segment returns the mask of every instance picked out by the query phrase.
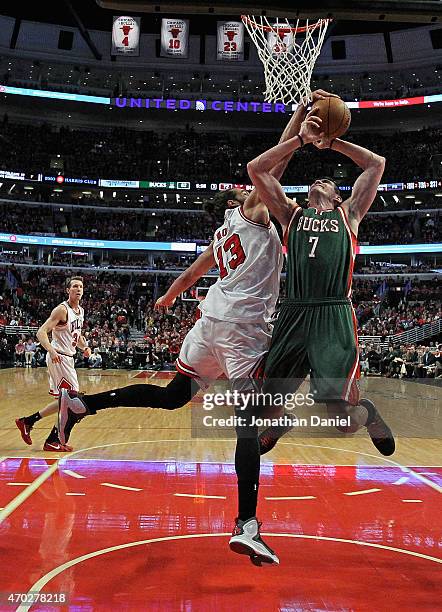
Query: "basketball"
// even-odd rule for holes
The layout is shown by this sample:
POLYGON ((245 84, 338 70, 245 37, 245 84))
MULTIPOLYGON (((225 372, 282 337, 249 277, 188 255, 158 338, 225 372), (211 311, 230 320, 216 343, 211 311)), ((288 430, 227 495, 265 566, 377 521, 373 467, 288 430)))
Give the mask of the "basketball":
POLYGON ((321 118, 322 120, 322 125, 321 130, 325 133, 327 137, 331 139, 339 137, 345 134, 350 126, 351 118, 350 109, 341 98, 327 97, 327 98, 316 101, 312 108, 313 114, 321 118))

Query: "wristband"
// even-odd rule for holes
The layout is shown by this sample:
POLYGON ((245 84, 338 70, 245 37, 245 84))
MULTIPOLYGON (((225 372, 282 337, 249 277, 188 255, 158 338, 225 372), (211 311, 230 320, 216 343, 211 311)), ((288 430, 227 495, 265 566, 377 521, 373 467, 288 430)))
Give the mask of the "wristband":
POLYGON ((304 142, 300 134, 297 135, 297 136, 301 143, 301 147, 305 146, 304 145, 304 142))

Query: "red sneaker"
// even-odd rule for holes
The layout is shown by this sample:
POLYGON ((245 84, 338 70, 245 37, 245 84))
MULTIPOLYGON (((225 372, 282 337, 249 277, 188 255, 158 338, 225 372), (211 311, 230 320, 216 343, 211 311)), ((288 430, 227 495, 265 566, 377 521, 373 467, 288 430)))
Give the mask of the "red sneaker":
POLYGON ((45 441, 43 448, 44 451, 53 452, 72 452, 73 448, 67 445, 63 445, 58 441, 48 442, 50 441, 45 441))
POLYGON ((19 430, 20 430, 21 436, 24 442, 29 445, 32 445, 32 441, 31 438, 30 433, 33 427, 28 424, 25 417, 14 420, 16 421, 15 422, 15 423, 19 430))

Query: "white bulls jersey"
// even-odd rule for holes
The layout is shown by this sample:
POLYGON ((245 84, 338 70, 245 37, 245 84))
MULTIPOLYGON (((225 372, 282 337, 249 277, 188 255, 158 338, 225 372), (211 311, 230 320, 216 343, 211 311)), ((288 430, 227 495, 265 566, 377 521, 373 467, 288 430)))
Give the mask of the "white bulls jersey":
POLYGON ((280 276, 283 262, 282 247, 274 223, 264 224, 247 219, 241 206, 226 211, 223 225, 215 231, 213 246, 214 255, 218 264, 220 277, 210 288, 205 299, 199 307, 205 315, 221 320, 233 322, 245 322, 268 321, 273 314, 280 289, 280 276))
POLYGON ((75 355, 77 343, 81 335, 84 319, 84 310, 80 306, 78 315, 69 304, 67 301, 61 303, 66 307, 67 313, 67 323, 63 325, 57 325, 52 331, 52 337, 51 344, 59 354, 71 356, 75 355))

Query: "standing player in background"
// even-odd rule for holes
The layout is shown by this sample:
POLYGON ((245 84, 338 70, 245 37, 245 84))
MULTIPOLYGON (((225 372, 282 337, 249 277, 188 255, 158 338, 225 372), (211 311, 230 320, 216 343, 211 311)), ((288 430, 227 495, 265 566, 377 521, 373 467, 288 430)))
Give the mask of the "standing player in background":
MULTIPOLYGON (((66 284, 66 290, 69 298, 54 309, 49 317, 38 330, 37 337, 41 345, 47 352, 46 358, 49 380, 49 394, 57 399, 49 403, 41 410, 26 417, 19 418, 15 421, 24 441, 28 445, 32 444, 30 433, 35 423, 43 418, 55 414, 58 410, 58 399, 60 391, 63 388, 75 391, 79 390, 78 378, 74 366, 74 358, 77 347, 84 351, 85 358, 90 357, 91 353, 86 341, 81 334, 84 318, 83 308, 79 305, 83 294, 83 277, 71 277, 66 284), (52 331, 52 341, 50 341, 48 335, 52 331)), ((57 427, 54 425, 43 446, 43 450, 54 452, 71 452, 72 448, 60 442, 57 427)))
MULTIPOLYGON (((134 385, 94 395, 77 396, 63 392, 60 400, 59 423, 61 440, 66 443, 72 427, 78 419, 105 408, 122 406, 176 409, 188 403, 198 390, 224 373, 233 384, 241 382, 241 392, 246 393, 253 391, 252 373, 256 370, 268 348, 270 337, 268 322, 273 314, 278 296, 282 263, 282 250, 275 226, 270 221, 267 207, 260 201, 256 189, 250 195, 240 188, 218 193, 214 199, 211 212, 217 216, 224 215, 224 223, 216 230, 214 240, 204 253, 183 273, 176 279, 164 296, 157 300, 156 308, 166 308, 172 305, 177 297, 196 283, 199 278, 218 264, 220 275, 218 281, 212 285, 200 307, 202 315, 185 339, 176 363, 178 372, 173 380, 165 387, 147 384, 134 385)), ((253 414, 237 406, 237 415, 247 420, 246 426, 237 428, 237 442, 235 456, 235 467, 238 479, 238 515, 230 546, 233 551, 248 555, 257 562, 279 563, 278 557, 261 539, 256 514, 260 466, 260 454, 257 425, 251 425, 253 414)), ((284 142, 298 132, 306 111, 305 107, 300 106, 289 122, 280 140, 284 142)), ((270 170, 279 180, 292 154, 288 154, 270 170)), ((331 94, 319 90, 313 94, 314 99, 321 99, 331 94)))
MULTIPOLYGON (((370 400, 359 398, 358 378, 359 374, 357 331, 355 316, 350 299, 352 276, 358 227, 375 198, 385 165, 385 159, 364 148, 340 139, 327 140, 321 132, 321 119, 309 112, 302 124, 299 134, 262 154, 248 164, 249 174, 263 201, 282 226, 287 253, 287 298, 283 304, 273 333, 270 351, 266 361, 264 392, 279 392, 283 383, 286 392, 294 392, 309 372, 315 401, 326 403, 330 416, 350 417, 350 431, 355 432, 364 425, 379 452, 386 456, 393 454, 395 447, 393 435, 370 400), (347 156, 363 170, 355 183, 350 197, 343 202, 336 184, 330 179, 318 179, 313 182, 309 192, 309 206, 306 211, 287 199, 279 182, 269 170, 306 143, 314 143, 318 149, 330 148, 347 156)), ((291 428, 271 428, 260 435, 261 451, 266 452, 272 448, 278 438, 291 428)))

